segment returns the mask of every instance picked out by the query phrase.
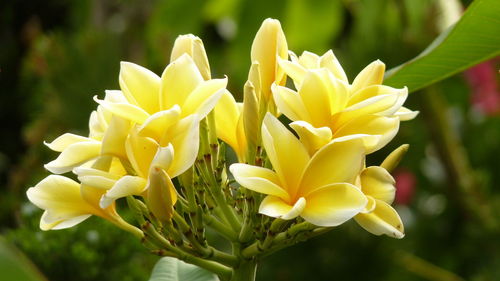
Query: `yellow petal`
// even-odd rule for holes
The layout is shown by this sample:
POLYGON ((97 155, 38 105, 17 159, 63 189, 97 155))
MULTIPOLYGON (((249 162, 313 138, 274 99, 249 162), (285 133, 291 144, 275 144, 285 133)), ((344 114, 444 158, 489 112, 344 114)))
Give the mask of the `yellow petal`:
POLYGON ((198 86, 187 98, 182 108, 182 117, 192 114, 196 113, 202 119, 214 108, 218 101, 225 91, 225 88, 227 84, 227 78, 222 79, 214 79, 202 82, 198 86))
POLYGON ((399 239, 404 237, 404 227, 400 217, 396 211, 388 204, 382 201, 377 200, 377 205, 373 212, 366 214, 358 214, 355 218, 356 222, 366 230, 373 234, 378 235, 386 234, 391 237, 397 238, 399 239))
POLYGON ((307 69, 312 70, 321 68, 320 67, 320 57, 317 55, 313 53, 308 51, 304 51, 298 60, 299 64, 300 64, 307 69))
POLYGON ((115 156, 124 159, 126 158, 125 143, 127 137, 130 129, 131 125, 129 121, 123 118, 117 116, 113 116, 110 121, 109 126, 104 135, 102 141, 101 154, 115 156))
POLYGON ((56 230, 69 228, 74 226, 82 222, 91 216, 89 214, 73 217, 67 219, 54 221, 52 222, 46 222, 51 220, 52 219, 48 217, 49 213, 45 211, 42 216, 40 220, 40 229, 45 231, 48 230, 56 230))
POLYGON ((315 71, 309 71, 305 76, 298 93, 311 118, 311 124, 316 127, 321 127, 329 124, 332 113, 330 106, 330 95, 333 95, 331 86, 326 78, 328 74, 323 70, 317 70, 315 71))
POLYGON ((363 170, 360 176, 361 180, 361 185, 363 193, 371 196, 376 199, 381 200, 389 204, 393 202, 395 195, 395 180, 384 168, 376 166, 372 166, 363 170))
POLYGON ((298 86, 300 85, 307 71, 303 66, 298 63, 295 63, 284 59, 278 58, 278 61, 279 65, 288 76, 293 80, 295 85, 298 86))
POLYGON ((158 112, 152 115, 138 128, 138 132, 140 136, 153 138, 159 142, 163 137, 166 131, 172 126, 179 121, 180 117, 181 110, 178 105, 174 105, 172 108, 158 112))
POLYGON ((136 132, 132 132, 129 136, 126 142, 126 150, 128 158, 132 166, 139 176, 146 178, 149 172, 150 164, 156 153, 160 145, 153 139, 147 137, 143 137, 139 136, 136 132))
POLYGON ((348 83, 348 79, 340 63, 334 54, 332 50, 328 50, 320 59, 320 66, 326 68, 338 79, 346 83, 348 83))
POLYGON ((120 175, 119 175, 92 168, 78 167, 72 170, 78 176, 78 180, 83 184, 99 188, 106 189, 111 189, 117 180, 120 179, 120 175))
POLYGON ((348 122, 334 132, 334 138, 355 134, 377 135, 381 137, 377 143, 366 147, 367 154, 374 152, 386 145, 397 133, 399 128, 399 118, 395 117, 388 117, 372 115, 367 115, 358 117, 348 122))
POLYGON ((275 117, 268 112, 263 120, 262 133, 263 144, 270 161, 280 180, 281 185, 288 193, 293 199, 298 191, 301 176, 309 160, 309 156, 307 150, 293 134, 275 117))
POLYGON ((168 170, 172 163, 174 158, 174 150, 172 144, 169 143, 169 145, 165 147, 160 147, 158 150, 151 163, 150 173, 151 173, 151 169, 158 168, 165 169, 163 170, 168 170))
POLYGON ((50 143, 44 142, 44 144, 54 151, 61 152, 65 150, 68 147, 73 144, 81 142, 92 141, 92 139, 69 133, 65 133, 57 138, 51 142, 50 143))
POLYGON ((185 53, 192 57, 201 74, 205 80, 209 80, 211 78, 209 62, 206 53, 202 40, 198 37, 191 34, 177 36, 179 37, 175 40, 174 46, 171 53, 171 61, 174 61, 178 58, 185 53))
POLYGON ((339 183, 335 184, 327 185, 318 189, 306 196, 307 204, 301 215, 303 219, 315 225, 328 227, 339 225, 350 219, 363 210, 367 203, 366 196, 354 185, 346 183, 339 183))
POLYGON ((288 55, 287 53, 288 49, 287 42, 279 21, 272 19, 266 19, 262 24, 256 35, 251 48, 251 62, 257 61, 259 65, 263 97, 267 101, 271 95, 271 85, 275 82, 279 85, 283 85, 285 76, 282 70, 278 67, 277 60, 277 56, 286 59, 288 55))
POLYGON ((403 107, 402 107, 393 115, 399 117, 400 120, 402 121, 406 121, 414 119, 419 113, 419 111, 413 111, 407 108, 403 107))
POLYGON ((347 106, 351 106, 374 97, 382 95, 397 94, 401 92, 406 92, 407 94, 407 88, 398 89, 384 85, 370 85, 372 86, 365 87, 354 93, 353 92, 351 97, 350 97, 347 106))
POLYGON ((354 94, 359 90, 366 87, 373 85, 378 85, 382 83, 385 70, 385 64, 380 61, 381 60, 376 60, 367 66, 357 75, 352 84, 351 93, 354 94))
POLYGON ((41 222, 41 227, 48 229, 55 227, 55 225, 63 221, 72 219, 76 217, 87 216, 87 217, 93 213, 93 208, 82 197, 80 193, 80 184, 66 177, 55 175, 50 175, 33 187, 29 188, 27 192, 27 196, 30 201, 38 207, 46 211, 41 222))
POLYGON ((173 214, 173 207, 177 200, 177 196, 175 188, 170 178, 166 172, 162 169, 157 168, 151 170, 149 181, 147 189, 147 198, 146 202, 149 208, 154 215, 156 217, 161 220, 168 220, 172 218, 173 214))
POLYGON ((174 178, 185 171, 192 166, 197 157, 199 146, 199 117, 195 114, 194 114, 182 119, 169 129, 166 134, 164 139, 162 141, 162 145, 171 143, 175 152, 175 156, 170 167, 167 171, 170 177, 174 178))
POLYGON ((131 104, 137 105, 146 111, 151 114, 159 110, 159 101, 160 79, 156 74, 145 68, 130 62, 121 62, 120 67, 119 81, 121 90, 127 99, 131 104))
POLYGON ((275 102, 280 112, 281 112, 291 120, 303 120, 308 122, 312 122, 312 119, 309 114, 299 94, 291 89, 285 87, 273 85, 272 89, 275 102))
POLYGON ((330 141, 332 137, 332 133, 330 128, 326 127, 316 128, 310 124, 304 121, 296 121, 289 124, 291 128, 293 128, 300 138, 300 140, 308 150, 309 154, 311 155, 330 141))
POLYGON ((281 198, 286 201, 290 200, 289 199, 289 195, 280 185, 279 179, 275 172, 266 168, 259 167, 246 164, 241 164, 237 163, 230 166, 230 170, 234 177, 237 182, 242 186, 253 191, 261 193, 268 195, 272 195, 281 198))
POLYGON ((193 90, 195 89, 203 82, 203 78, 194 61, 188 54, 183 54, 177 59, 169 64, 164 71, 161 77, 160 99, 161 109, 168 109, 177 104, 182 108, 186 100, 193 90))
POLYGON ((238 121, 240 117, 240 111, 233 96, 226 90, 219 100, 214 110, 215 112, 215 118, 217 134, 218 137, 232 147, 235 152, 240 151, 240 145, 238 141, 237 135, 238 125, 238 121))
POLYGON ((365 194, 367 199, 367 205, 365 207, 360 213, 368 213, 372 212, 375 208, 377 203, 376 204, 377 200, 370 196, 365 194))
POLYGON ((96 141, 88 141, 86 142, 81 142, 75 143, 69 146, 54 160, 43 166, 46 168, 46 169, 55 174, 60 174, 65 173, 71 171, 75 167, 80 165, 99 156, 99 154, 101 147, 101 143, 96 141))
POLYGON ((353 119, 354 119, 360 116, 374 114, 383 116, 392 115, 396 111, 395 107, 400 108, 402 104, 401 99, 399 94, 389 94, 383 95, 376 96, 360 102, 351 106, 340 112, 334 115, 332 119, 336 126, 339 127, 353 119))
POLYGON ((265 197, 261 204, 259 208, 259 213, 272 217, 285 219, 286 220, 292 219, 300 215, 304 209, 306 205, 306 201, 303 197, 298 199, 293 206, 287 203, 280 198, 270 195, 265 197))
POLYGON ((304 172, 301 183, 300 196, 308 198, 308 194, 323 186, 338 183, 354 183, 355 179, 360 172, 362 168, 365 152, 362 140, 359 138, 343 141, 338 141, 334 140, 322 148, 313 155, 304 172))
POLYGON ((140 124, 142 124, 149 116, 148 112, 141 108, 132 104, 126 103, 114 103, 104 100, 99 100, 95 95, 94 100, 98 103, 104 108, 114 114, 131 121, 140 124))
POLYGON ((132 195, 139 195, 143 192, 146 187, 146 181, 144 178, 135 176, 128 176, 128 175, 119 179, 114 185, 114 186, 105 193, 100 200, 99 204, 102 209, 106 208, 112 204, 117 199, 132 195))

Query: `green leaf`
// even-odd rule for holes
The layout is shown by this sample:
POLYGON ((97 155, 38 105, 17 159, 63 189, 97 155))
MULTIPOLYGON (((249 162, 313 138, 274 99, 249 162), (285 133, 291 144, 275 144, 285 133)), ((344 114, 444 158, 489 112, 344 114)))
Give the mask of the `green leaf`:
POLYGON ((29 260, 20 251, 10 244, 2 237, 0 235, 0 270, 1 280, 13 280, 36 281, 44 281, 46 280, 42 275, 29 260))
POLYGON ((458 22, 440 35, 431 45, 415 58, 403 64, 388 71, 385 78, 384 84, 396 87, 408 86, 410 93, 437 82, 481 62, 500 55, 500 6, 497 0, 476 0, 471 4, 458 22))
POLYGON ((169 257, 162 257, 156 264, 153 269, 152 274, 149 281, 176 281, 180 280, 201 281, 219 281, 218 277, 213 273, 201 268, 194 265, 188 264, 175 258, 169 257))

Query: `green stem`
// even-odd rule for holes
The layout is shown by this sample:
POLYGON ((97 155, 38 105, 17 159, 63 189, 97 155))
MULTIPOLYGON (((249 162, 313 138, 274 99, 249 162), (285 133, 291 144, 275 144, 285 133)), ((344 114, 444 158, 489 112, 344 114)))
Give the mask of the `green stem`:
POLYGON ((254 281, 256 276, 257 262, 256 260, 245 260, 240 263, 239 266, 234 268, 233 270, 233 274, 230 280, 233 281, 254 281))
POLYGON ((237 233, 220 221, 212 216, 204 213, 203 218, 207 226, 213 229, 226 238, 231 241, 237 241, 238 239, 237 233))

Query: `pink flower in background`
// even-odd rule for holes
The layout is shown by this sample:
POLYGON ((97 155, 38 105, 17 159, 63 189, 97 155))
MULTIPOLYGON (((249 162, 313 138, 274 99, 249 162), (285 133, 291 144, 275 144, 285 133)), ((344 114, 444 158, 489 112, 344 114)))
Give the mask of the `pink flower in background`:
POLYGON ((495 115, 500 113, 500 93, 497 78, 498 72, 498 67, 496 67, 500 61, 498 58, 477 65, 465 71, 465 76, 466 80, 470 86, 472 91, 471 103, 485 114, 488 115, 495 115))
POLYGON ((410 171, 406 169, 402 168, 397 170, 393 175, 396 182, 396 188, 395 203, 401 205, 408 205, 411 201, 413 197, 416 185, 416 176, 410 171))

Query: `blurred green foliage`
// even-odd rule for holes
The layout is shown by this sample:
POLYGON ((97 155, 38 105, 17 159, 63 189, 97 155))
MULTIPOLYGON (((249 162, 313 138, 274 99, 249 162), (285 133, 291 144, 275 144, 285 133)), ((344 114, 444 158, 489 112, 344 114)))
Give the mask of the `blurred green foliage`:
MULTIPOLYGON (((291 50, 299 54, 305 49, 321 54, 332 48, 351 80, 365 65, 378 58, 390 68, 415 57, 437 36, 437 21, 443 14, 439 0, 354 0, 332 1, 279 0, 137 1, 102 0, 84 1, 49 0, 45 1, 3 1, 0 5, 0 59, 1 111, 3 123, 0 158, 0 230, 9 241, 25 253, 49 280, 146 280, 157 258, 151 255, 131 236, 95 217, 70 230, 43 232, 37 228, 41 212, 28 203, 25 190, 46 176, 42 166, 56 156, 41 144, 67 131, 86 135, 88 116, 95 107, 92 96, 103 96, 105 89, 118 89, 119 60, 132 61, 160 73, 168 62, 172 45, 178 34, 192 33, 204 39, 214 78, 229 75, 229 90, 239 99, 250 65, 250 48, 253 37, 263 19, 271 17, 281 20, 291 50)), ((353 223, 348 223, 321 237, 280 252, 264 260, 258 272, 258 280, 496 280, 500 277, 500 243, 497 229, 488 228, 470 212, 471 204, 464 202, 464 196, 471 195, 478 208, 488 207, 498 219, 500 170, 497 158, 500 153, 500 121, 498 116, 488 116, 471 105, 471 90, 459 74, 427 90, 410 95, 407 106, 422 113, 416 120, 403 123, 399 135, 389 146, 369 157, 368 162, 376 165, 393 149, 403 143, 410 143, 410 150, 401 165, 404 171, 410 171, 416 178, 415 193, 410 202, 396 206, 405 222, 407 236, 402 240, 372 236, 353 223), (442 143, 432 129, 438 117, 437 113, 453 133, 452 143, 460 148, 461 166, 473 179, 472 190, 461 190, 447 162, 442 143), (438 114, 431 106, 440 104, 438 114), (437 102, 430 95, 441 97, 437 102)))

